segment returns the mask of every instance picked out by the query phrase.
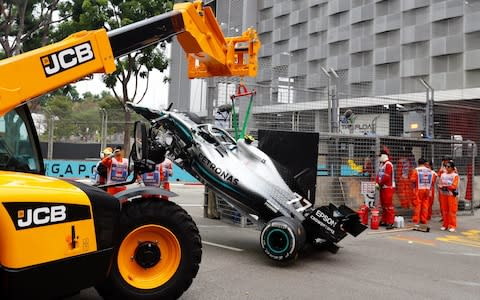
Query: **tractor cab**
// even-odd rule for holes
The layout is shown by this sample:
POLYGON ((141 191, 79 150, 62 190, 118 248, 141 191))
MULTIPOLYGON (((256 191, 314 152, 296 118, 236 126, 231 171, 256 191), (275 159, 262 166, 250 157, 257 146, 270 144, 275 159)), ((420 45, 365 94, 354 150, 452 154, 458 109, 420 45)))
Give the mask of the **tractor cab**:
POLYGON ((29 111, 26 105, 22 105, 0 117, 0 170, 5 171, 24 172, 44 174, 44 165, 36 131, 29 111))

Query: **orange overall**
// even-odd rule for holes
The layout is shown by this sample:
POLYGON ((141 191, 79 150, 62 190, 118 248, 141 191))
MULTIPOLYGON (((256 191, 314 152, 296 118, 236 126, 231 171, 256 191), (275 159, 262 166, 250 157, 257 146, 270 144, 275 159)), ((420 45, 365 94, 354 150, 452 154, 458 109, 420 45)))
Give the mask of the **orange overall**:
POLYGON ((459 182, 459 178, 458 174, 452 171, 451 173, 443 172, 441 175, 439 181, 439 198, 441 206, 443 221, 443 227, 447 228, 451 228, 455 229, 457 226, 456 220, 457 206, 457 201, 456 196, 453 192, 457 190, 459 182))
MULTIPOLYGON (((128 172, 128 159, 118 156, 120 157, 107 157, 102 159, 102 163, 107 167, 107 184, 112 184, 125 182, 127 180, 128 172)), ((122 191, 126 190, 126 186, 118 186, 116 187, 108 187, 107 192, 112 195, 122 191)))
POLYGON ((414 162, 408 157, 400 157, 397 162, 396 179, 397 177, 397 194, 399 198, 401 207, 404 208, 409 208, 415 199, 415 195, 413 191, 412 184, 410 179, 413 171, 414 166, 414 162))
POLYGON ((393 196, 395 189, 395 182, 393 172, 393 164, 388 160, 381 164, 376 178, 376 182, 380 188, 380 201, 382 209, 382 213, 381 222, 385 224, 393 224, 394 218, 393 196))
MULTIPOLYGON (((173 167, 172 163, 169 159, 165 159, 162 163, 156 165, 154 172, 144 173, 142 176, 142 180, 145 185, 148 186, 160 187, 168 191, 170 191, 169 177, 173 175, 173 167)), ((168 200, 168 197, 164 196, 161 196, 162 199, 168 200)))
POLYGON ((434 172, 429 169, 423 165, 421 165, 414 170, 412 174, 412 181, 415 185, 415 197, 413 203, 413 209, 412 222, 417 224, 419 223, 426 224, 428 220, 428 216, 431 196, 431 189, 433 185, 434 176, 434 172))

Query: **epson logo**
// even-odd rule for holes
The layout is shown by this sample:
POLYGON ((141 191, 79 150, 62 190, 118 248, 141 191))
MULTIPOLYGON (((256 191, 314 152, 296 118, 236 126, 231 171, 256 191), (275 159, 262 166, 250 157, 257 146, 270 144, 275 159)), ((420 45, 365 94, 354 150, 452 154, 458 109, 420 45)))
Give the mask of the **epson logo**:
POLYGON ((67 217, 66 212, 66 206, 62 205, 56 205, 58 206, 45 207, 41 207, 33 209, 20 210, 17 212, 18 220, 18 227, 23 228, 29 227, 33 225, 39 226, 40 225, 44 225, 50 223, 55 223, 65 221, 67 217))
POLYGON ((40 58, 46 75, 48 77, 69 69, 94 59, 94 54, 90 42, 86 42, 81 44, 73 46, 40 58))
POLYGON ((321 219, 330 226, 334 228, 337 222, 327 215, 322 212, 323 211, 317 210, 315 214, 316 214, 317 217, 321 219))

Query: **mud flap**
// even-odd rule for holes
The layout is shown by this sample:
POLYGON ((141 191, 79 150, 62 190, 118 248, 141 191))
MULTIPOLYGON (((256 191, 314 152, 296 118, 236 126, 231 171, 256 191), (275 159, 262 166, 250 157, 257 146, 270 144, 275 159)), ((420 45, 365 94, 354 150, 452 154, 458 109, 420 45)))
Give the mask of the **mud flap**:
POLYGON ((309 229, 311 237, 319 237, 333 243, 336 243, 343 239, 348 233, 354 236, 357 236, 367 228, 365 225, 361 224, 359 217, 355 212, 343 204, 337 208, 334 204, 330 204, 327 206, 321 206, 306 214, 305 213, 306 220, 304 221, 309 229))

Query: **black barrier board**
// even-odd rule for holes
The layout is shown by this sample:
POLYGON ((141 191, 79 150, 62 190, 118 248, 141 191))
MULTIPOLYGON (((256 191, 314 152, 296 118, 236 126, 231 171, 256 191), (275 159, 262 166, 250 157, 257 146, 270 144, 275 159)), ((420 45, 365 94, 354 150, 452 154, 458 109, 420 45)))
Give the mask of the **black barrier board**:
POLYGON ((292 190, 298 193, 313 203, 315 202, 316 181, 317 173, 318 148, 319 138, 318 133, 295 132, 264 130, 258 130, 259 148, 273 159, 276 167, 282 177, 292 190))

